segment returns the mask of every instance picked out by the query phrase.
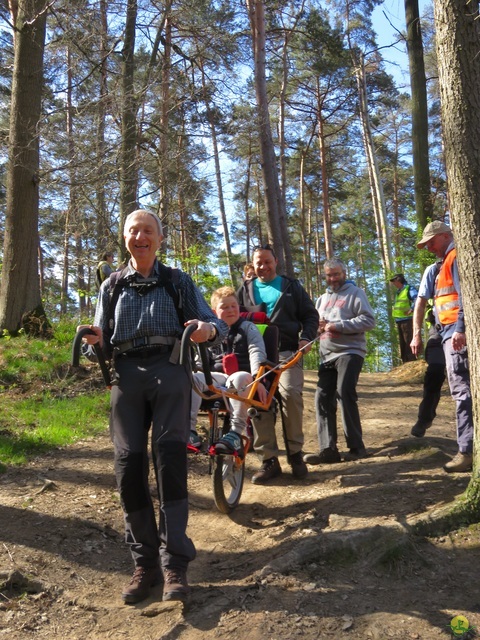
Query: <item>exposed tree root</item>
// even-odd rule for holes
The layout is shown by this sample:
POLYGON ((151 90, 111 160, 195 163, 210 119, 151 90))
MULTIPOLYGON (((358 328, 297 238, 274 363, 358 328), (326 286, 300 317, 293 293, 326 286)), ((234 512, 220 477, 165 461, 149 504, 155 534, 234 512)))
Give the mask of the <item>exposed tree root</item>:
POLYGON ((480 477, 474 477, 470 482, 464 494, 453 502, 427 513, 422 514, 409 523, 413 534, 426 536, 433 536, 442 535, 451 531, 476 523, 480 522, 480 477))

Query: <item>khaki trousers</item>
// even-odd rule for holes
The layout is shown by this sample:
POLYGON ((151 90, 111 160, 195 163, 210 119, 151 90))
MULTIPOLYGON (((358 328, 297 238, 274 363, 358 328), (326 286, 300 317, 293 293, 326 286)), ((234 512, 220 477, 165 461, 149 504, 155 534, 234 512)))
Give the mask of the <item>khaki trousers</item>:
MULTIPOLYGON (((280 377, 278 391, 281 397, 285 431, 284 439, 288 457, 302 450, 304 442, 303 425, 303 387, 304 383, 303 358, 294 365, 282 373, 280 377)), ((278 457, 279 451, 275 426, 275 412, 272 408, 268 411, 259 413, 253 421, 254 433, 254 450, 261 455, 263 461, 272 457, 278 457)), ((279 355, 280 363, 286 360, 295 352, 291 351, 282 351, 279 355)))

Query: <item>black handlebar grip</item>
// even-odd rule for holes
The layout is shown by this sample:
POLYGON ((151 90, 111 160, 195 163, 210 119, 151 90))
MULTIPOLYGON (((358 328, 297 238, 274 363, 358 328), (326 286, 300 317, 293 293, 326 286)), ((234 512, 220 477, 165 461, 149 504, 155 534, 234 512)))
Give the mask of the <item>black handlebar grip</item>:
MULTIPOLYGON (((79 366, 82 341, 83 336, 88 335, 96 335, 94 331, 88 327, 84 327, 77 331, 72 346, 72 366, 79 366)), ((110 373, 102 350, 98 344, 94 344, 93 349, 97 358, 106 386, 111 387, 110 373)))

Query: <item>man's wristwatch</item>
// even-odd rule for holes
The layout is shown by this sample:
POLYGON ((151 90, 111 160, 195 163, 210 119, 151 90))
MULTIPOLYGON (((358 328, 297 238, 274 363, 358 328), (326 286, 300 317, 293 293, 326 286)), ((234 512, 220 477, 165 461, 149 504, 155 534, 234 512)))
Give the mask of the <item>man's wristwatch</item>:
POLYGON ((209 323, 211 327, 211 331, 209 337, 208 336, 208 341, 213 341, 217 335, 217 329, 215 324, 211 323, 209 323))

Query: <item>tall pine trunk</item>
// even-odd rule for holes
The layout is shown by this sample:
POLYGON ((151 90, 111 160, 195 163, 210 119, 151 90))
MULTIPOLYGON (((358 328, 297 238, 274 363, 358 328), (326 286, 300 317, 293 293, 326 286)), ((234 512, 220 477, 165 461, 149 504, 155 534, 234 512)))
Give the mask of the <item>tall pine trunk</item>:
POLYGON ((126 258, 126 252, 123 235, 123 230, 125 219, 137 206, 138 174, 137 149, 137 127, 136 120, 137 104, 134 89, 134 81, 135 63, 134 59, 136 22, 137 18, 137 0, 128 0, 124 44, 122 55, 123 62, 122 67, 122 132, 120 166, 120 216, 118 234, 119 246, 121 247, 122 261, 126 258))
POLYGON ((203 63, 199 59, 198 63, 201 73, 203 97, 205 105, 208 124, 210 128, 213 150, 213 157, 215 169, 220 216, 222 224, 227 263, 232 286, 237 286, 237 281, 233 264, 229 231, 225 207, 220 161, 215 118, 209 100, 203 63))
POLYGON ((39 207, 39 129, 43 80, 43 62, 47 11, 44 0, 19 0, 16 13, 11 17, 14 28, 14 63, 10 115, 9 144, 4 250, 0 296, 0 329, 16 332, 22 325, 27 332, 40 334, 49 329, 41 301, 38 265, 39 236, 38 231, 39 207))
POLYGON ((416 213, 419 226, 423 228, 431 218, 433 209, 432 202, 430 184, 428 131, 428 114, 426 81, 421 28, 419 13, 418 0, 405 0, 405 8, 407 32, 407 48, 409 63, 411 90, 412 131, 412 145, 414 185, 416 213))
POLYGON ((471 521, 479 522, 480 516, 480 434, 478 427, 480 416, 480 342, 478 338, 480 331, 480 122, 480 59, 479 53, 480 32, 479 0, 436 0, 434 6, 443 134, 451 210, 451 221, 456 243, 465 315, 475 430, 474 441, 474 462, 472 478, 467 491, 467 500, 460 504, 460 509, 467 510, 471 521))
POLYGON ((280 273, 284 273, 286 268, 285 253, 281 228, 285 221, 282 211, 281 196, 277 164, 269 114, 266 77, 266 51, 265 20, 263 0, 247 0, 251 26, 255 74, 255 88, 258 112, 258 126, 260 145, 260 153, 265 193, 265 198, 267 213, 267 221, 270 238, 275 248, 278 260, 278 268, 280 273))
POLYGON ((107 0, 100 0, 99 6, 101 31, 100 38, 101 61, 99 67, 99 98, 96 110, 96 165, 97 177, 95 186, 96 202, 96 221, 97 255, 98 259, 105 251, 113 249, 113 235, 111 231, 111 221, 107 206, 105 193, 106 173, 105 168, 106 146, 106 126, 108 91, 107 81, 108 77, 108 32, 107 9, 107 0))

